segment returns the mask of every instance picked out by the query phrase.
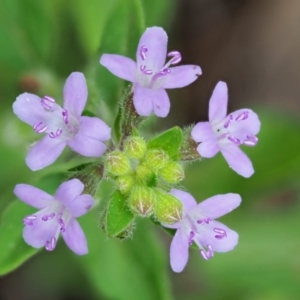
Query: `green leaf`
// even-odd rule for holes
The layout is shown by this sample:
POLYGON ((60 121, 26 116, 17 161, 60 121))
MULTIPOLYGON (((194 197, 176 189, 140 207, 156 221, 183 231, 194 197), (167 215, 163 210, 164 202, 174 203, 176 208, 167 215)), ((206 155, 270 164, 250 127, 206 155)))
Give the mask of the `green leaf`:
POLYGON ((87 238, 89 249, 89 254, 85 256, 78 258, 82 264, 82 268, 86 271, 86 276, 102 298, 109 299, 137 299, 150 300, 155 299, 168 300, 172 299, 169 279, 168 278, 168 266, 167 251, 159 238, 154 226, 148 220, 140 219, 133 239, 128 239, 122 242, 116 239, 108 239, 102 231, 97 227, 100 212, 92 211, 87 215, 82 217, 80 221, 87 238))
POLYGON ((148 149, 161 149, 165 151, 171 158, 176 158, 178 155, 179 150, 181 145, 183 136, 182 134, 182 130, 178 127, 173 127, 150 140, 148 143, 148 149))
POLYGON ((106 224, 105 226, 108 237, 116 237, 120 235, 127 230, 129 226, 130 226, 134 219, 134 215, 128 210, 126 203, 126 199, 119 191, 115 191, 111 198, 107 211, 106 218, 106 224))

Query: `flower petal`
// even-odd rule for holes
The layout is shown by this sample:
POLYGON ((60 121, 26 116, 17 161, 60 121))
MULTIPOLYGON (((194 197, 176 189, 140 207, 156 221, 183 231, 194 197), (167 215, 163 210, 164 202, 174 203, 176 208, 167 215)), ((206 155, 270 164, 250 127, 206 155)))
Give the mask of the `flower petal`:
POLYGON ((88 212, 90 209, 94 204, 94 200, 92 196, 87 194, 83 194, 85 195, 81 195, 68 204, 68 208, 69 210, 72 214, 76 218, 81 216, 88 212))
POLYGON ((171 189, 170 193, 180 200, 182 202, 183 206, 183 216, 184 216, 192 209, 197 206, 197 202, 196 201, 192 195, 184 191, 177 189, 171 189))
POLYGON ((58 138, 51 138, 47 135, 39 141, 30 149, 28 154, 26 158, 26 162, 29 168, 34 171, 39 170, 53 163, 62 152, 66 145, 66 141, 61 140, 58 138))
POLYGON ((198 204, 197 208, 194 209, 195 212, 198 211, 200 215, 204 215, 209 218, 211 219, 215 219, 220 217, 230 212, 239 206, 241 202, 241 198, 240 195, 232 193, 228 193, 228 194, 221 195, 217 195, 209 198, 199 204, 198 204))
POLYGON ((23 233, 23 237, 26 243, 33 247, 38 248, 45 246, 46 241, 50 241, 54 236, 57 240, 60 230, 59 224, 56 219, 45 221, 42 220, 42 217, 52 212, 51 207, 47 207, 34 214, 38 218, 33 221, 33 226, 25 226, 23 233))
POLYGON ((186 232, 179 228, 176 232, 171 243, 170 250, 170 261, 171 267, 174 272, 178 272, 178 273, 182 271, 186 265, 188 260, 189 254, 188 249, 189 251, 188 235, 187 237, 186 232))
POLYGON ((85 78, 83 73, 78 72, 74 72, 70 74, 70 75, 67 79, 65 84, 63 93, 64 95, 64 108, 68 110, 71 114, 78 117, 81 115, 84 108, 85 107, 88 95, 88 92, 85 78))
POLYGON ((202 73, 201 69, 199 66, 193 65, 182 65, 184 66, 170 67, 171 73, 165 76, 164 78, 165 78, 162 88, 167 89, 179 88, 184 87, 190 84, 196 80, 202 73))
POLYGON ((45 120, 49 114, 48 115, 43 107, 42 108, 41 102, 41 98, 33 94, 28 93, 24 93, 20 95, 19 95, 16 100, 13 104, 13 110, 20 120, 21 120, 32 126, 38 122, 45 122, 45 120))
POLYGON ((94 117, 81 116, 79 119, 80 123, 80 131, 85 135, 93 139, 95 139, 101 141, 106 141, 110 139, 111 135, 111 128, 104 122, 101 119, 94 117))
POLYGON ((250 109, 240 109, 230 114, 233 118, 229 126, 230 134, 241 141, 242 141, 246 140, 248 135, 256 135, 260 130, 260 121, 256 113, 254 112, 250 109), (244 113, 247 113, 248 117, 244 120, 237 121, 236 119, 244 113))
POLYGON ((68 208, 72 207, 72 204, 76 198, 80 196, 80 195, 83 191, 84 187, 84 185, 80 180, 75 178, 68 181, 62 183, 58 188, 55 194, 54 198, 62 203, 68 208))
POLYGON ((48 206, 53 199, 53 197, 47 193, 33 186, 26 184, 17 184, 14 189, 14 194, 22 201, 29 205, 39 209, 46 208, 44 207, 48 206))
POLYGON ((134 106, 137 112, 140 116, 149 116, 152 112, 153 108, 152 95, 152 90, 141 87, 139 84, 136 84, 134 90, 133 100, 134 106))
POLYGON ((153 104, 154 114, 159 117, 166 117, 168 114, 170 110, 170 101, 167 92, 163 89, 160 89, 156 90, 152 90, 152 94, 153 104))
POLYGON ((193 139, 197 142, 202 142, 215 138, 215 135, 211 126, 210 122, 198 122, 193 128, 191 132, 191 135, 193 139))
POLYGON ((132 59, 120 55, 110 54, 103 54, 100 59, 100 64, 107 68, 112 74, 116 75, 116 76, 131 82, 135 82, 136 64, 132 59))
POLYGON ((240 175, 247 178, 251 176, 254 172, 254 170, 251 162, 247 155, 243 153, 241 149, 237 146, 235 144, 231 143, 231 144, 222 145, 221 152, 231 168, 240 175))
POLYGON ((194 239, 196 243, 200 243, 202 246, 207 247, 208 245, 212 245, 213 251, 218 252, 227 252, 231 250, 237 245, 238 241, 238 234, 234 231, 229 228, 225 225, 217 221, 212 220, 210 224, 206 224, 201 226, 205 227, 201 232, 201 234, 196 234, 195 239, 194 239), (217 239, 215 236, 219 234, 214 231, 215 227, 217 229, 221 229, 225 231, 226 231, 226 237, 225 237, 221 239, 217 239))
POLYGON ((216 86, 210 99, 209 106, 209 121, 212 122, 216 122, 220 121, 226 117, 227 111, 228 97, 228 93, 227 84, 224 82, 220 81, 216 86))
POLYGON ((164 65, 166 59, 167 49, 167 45, 168 37, 165 31, 160 27, 152 27, 146 29, 141 38, 139 42, 136 54, 138 69, 141 65, 145 65, 147 69, 153 71, 154 74, 159 71, 164 65), (142 46, 147 48, 147 52, 145 52, 146 58, 144 61, 141 55, 141 50, 142 46))
POLYGON ((101 141, 92 138, 87 136, 85 133, 87 132, 80 129, 78 133, 76 134, 72 140, 67 141, 67 143, 73 151, 77 152, 83 156, 90 157, 98 157, 102 155, 106 150, 106 145, 101 141))
POLYGON ((211 139, 206 141, 199 144, 197 148, 197 150, 201 157, 210 158, 216 155, 220 149, 220 148, 215 137, 211 139))
POLYGON ((78 255, 83 255, 88 253, 87 243, 84 232, 78 222, 75 218, 72 218, 69 222, 65 231, 66 232, 62 232, 62 236, 64 240, 67 245, 72 251, 78 255))

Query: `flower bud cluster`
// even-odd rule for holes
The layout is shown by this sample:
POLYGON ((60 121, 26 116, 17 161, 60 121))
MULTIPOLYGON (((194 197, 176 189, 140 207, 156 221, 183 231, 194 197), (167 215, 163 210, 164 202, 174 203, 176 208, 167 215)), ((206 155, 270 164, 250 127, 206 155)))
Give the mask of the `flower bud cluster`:
POLYGON ((160 149, 148 149, 147 144, 144 139, 138 136, 131 136, 124 142, 124 151, 117 150, 109 153, 106 156, 105 166, 106 170, 111 177, 116 180, 117 186, 121 193, 126 196, 129 209, 134 215, 142 217, 150 217, 152 216, 160 222, 166 224, 171 224, 180 221, 182 213, 182 205, 180 201, 168 192, 172 186, 178 183, 184 179, 184 171, 181 165, 169 157, 166 152, 160 149))

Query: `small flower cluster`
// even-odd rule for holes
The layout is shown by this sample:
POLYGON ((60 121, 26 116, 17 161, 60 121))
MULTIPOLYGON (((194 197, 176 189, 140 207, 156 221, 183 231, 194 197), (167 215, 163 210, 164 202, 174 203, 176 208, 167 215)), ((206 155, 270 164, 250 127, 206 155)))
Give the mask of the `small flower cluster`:
MULTIPOLYGON (((181 52, 175 51, 167 52, 167 35, 161 27, 152 27, 145 31, 139 42, 136 54, 136 62, 129 58, 114 54, 103 54, 100 59, 100 63, 115 75, 132 83, 131 89, 125 100, 119 126, 121 138, 116 140, 111 140, 111 128, 100 119, 83 115, 88 95, 85 78, 82 73, 74 72, 68 77, 63 91, 64 99, 63 108, 50 96, 39 97, 28 93, 21 94, 13 104, 14 113, 23 121, 29 124, 37 134, 47 134, 32 147, 27 155, 26 162, 30 169, 34 171, 39 170, 53 163, 67 145, 74 151, 83 156, 96 158, 96 162, 77 172, 72 178, 59 186, 54 196, 27 184, 18 184, 13 191, 20 200, 40 210, 23 218, 24 226, 23 237, 28 244, 36 248, 44 247, 49 251, 54 250, 60 233, 70 249, 79 255, 88 253, 86 238, 76 218, 88 212, 95 202, 93 198, 102 178, 114 179, 116 191, 125 199, 124 215, 129 213, 134 217, 148 217, 159 223, 164 227, 176 230, 171 246, 170 255, 172 269, 176 272, 181 272, 187 263, 189 246, 195 243, 198 247, 203 258, 207 260, 214 256, 214 252, 226 252, 232 250, 238 243, 238 234, 221 223, 214 220, 239 206, 242 200, 238 194, 216 195, 198 204, 190 194, 178 188, 178 184, 184 179, 184 169, 180 161, 193 160, 201 157, 210 158, 214 156, 220 151, 234 171, 245 177, 250 177, 254 171, 251 161, 240 149, 240 145, 255 146, 258 141, 256 136, 260 128, 260 122, 256 114, 250 109, 242 109, 227 115, 228 92, 226 83, 219 81, 209 102, 209 121, 199 123, 183 133, 180 128, 171 129, 149 141, 142 138, 138 131, 141 121, 153 113, 159 117, 166 117, 170 110, 170 101, 165 89, 179 88, 189 85, 201 75, 201 67, 194 65, 175 66, 182 60, 181 52), (105 146, 106 141, 110 141, 110 147, 105 146), (105 158, 97 160, 102 154, 105 158), (166 57, 170 58, 166 64, 166 57), (98 180, 91 180, 97 176, 98 180)), ((108 203, 107 214, 114 224, 114 214, 108 203)), ((121 230, 127 231, 129 225, 127 221, 121 230)), ((108 236, 118 236, 111 234, 107 232, 108 236)), ((109 232, 107 226, 102 227, 109 232)))

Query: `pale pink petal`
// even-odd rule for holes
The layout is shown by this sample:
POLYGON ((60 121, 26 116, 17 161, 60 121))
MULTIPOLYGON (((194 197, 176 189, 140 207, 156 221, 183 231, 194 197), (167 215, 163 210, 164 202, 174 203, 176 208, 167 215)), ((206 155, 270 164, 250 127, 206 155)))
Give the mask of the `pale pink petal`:
POLYGON ((68 181, 62 183, 58 188, 55 194, 54 198, 64 204, 67 208, 71 207, 73 202, 76 198, 80 196, 80 195, 83 191, 84 187, 84 185, 80 180, 75 178, 68 181))
POLYGON ((98 157, 102 155, 106 150, 106 145, 101 141, 88 137, 85 133, 80 130, 79 131, 74 137, 72 140, 67 141, 68 144, 72 150, 82 155, 82 156, 91 157, 98 157))
POLYGON ((250 109, 241 109, 229 114, 233 117, 228 128, 231 135, 240 140, 241 142, 247 139, 247 136, 252 135, 256 135, 260 130, 260 126, 261 124, 257 114, 250 109), (241 119, 244 117, 242 116, 248 116, 244 119, 241 119))
POLYGON ((152 27, 146 29, 141 38, 139 42, 136 54, 138 69, 141 65, 145 65, 147 70, 152 70, 154 74, 159 71, 164 65, 166 59, 167 49, 167 44, 168 38, 166 32, 160 27, 152 27), (147 48, 147 52, 145 52, 146 58, 144 61, 141 54, 141 48, 143 47, 147 48))
POLYGON ((210 122, 198 122, 193 128, 191 132, 191 135, 193 139, 197 142, 203 142, 210 139, 215 139, 215 135, 214 133, 211 125, 210 122))
POLYGON ((220 149, 217 141, 216 138, 212 138, 212 139, 206 141, 199 144, 197 148, 197 150, 201 157, 210 158, 214 156, 218 153, 220 149))
POLYGON ((171 267, 174 272, 178 272, 178 273, 182 271, 186 265, 188 260, 189 254, 188 250, 189 250, 188 236, 185 231, 183 231, 180 227, 176 232, 171 243, 170 252, 170 261, 171 267))
POLYGON ((225 145, 222 145, 221 152, 229 165, 232 169, 240 175, 247 178, 251 176, 254 172, 254 170, 251 162, 247 155, 243 153, 243 151, 236 145, 232 143, 229 143, 225 145))
POLYGON ((134 90, 133 100, 134 106, 137 112, 140 116, 148 116, 152 113, 153 109, 152 92, 154 90, 147 89, 142 87, 138 84, 136 84, 134 90))
POLYGON ((81 133, 91 138, 101 141, 106 141, 110 139, 111 135, 111 128, 104 122, 101 119, 94 117, 81 116, 79 119, 80 125, 80 129, 81 133))
POLYGON ((212 122, 216 122, 220 121, 226 117, 227 111, 228 97, 228 93, 227 84, 224 82, 220 81, 216 86, 210 99, 209 106, 209 121, 212 122))
POLYGON ((201 226, 205 227, 201 230, 201 234, 196 234, 194 241, 198 244, 199 242, 202 246, 207 247, 208 245, 212 246, 213 251, 218 252, 227 252, 231 250, 237 245, 238 241, 238 234, 234 231, 229 228, 225 225, 217 221, 214 220, 207 224, 201 226), (215 236, 219 235, 218 233, 213 230, 216 229, 220 229, 225 231, 227 236, 221 239, 216 238, 215 236))
POLYGON ((83 73, 78 72, 74 72, 70 74, 70 75, 67 79, 65 84, 63 93, 64 95, 64 108, 68 110, 70 114, 79 117, 82 113, 87 101, 88 93, 86 82, 85 78, 83 73))
POLYGON ((72 214, 76 218, 81 216, 88 212, 93 205, 94 205, 94 201, 93 197, 87 194, 82 194, 84 195, 81 195, 76 198, 68 203, 68 209, 72 214))
POLYGON ((190 84, 196 80, 202 73, 201 69, 199 66, 193 65, 182 65, 184 66, 170 67, 171 73, 165 76, 163 83, 162 88, 167 89, 179 88, 184 87, 190 84))
POLYGON ((67 142, 58 138, 51 138, 47 135, 39 141, 30 149, 28 154, 26 158, 26 162, 29 168, 34 171, 39 170, 53 163, 62 152, 67 142))
POLYGON ((72 251, 78 255, 83 255, 88 253, 87 243, 84 232, 78 222, 75 218, 72 218, 69 222, 65 231, 66 232, 62 232, 62 236, 64 240, 67 245, 72 251))
POLYGON ((53 199, 53 197, 47 193, 33 186, 26 184, 17 184, 14 189, 14 193, 19 199, 33 207, 40 209, 44 208, 50 204, 50 203, 53 199))
POLYGON ((168 114, 170 110, 170 101, 167 92, 163 89, 160 89, 156 90, 151 90, 152 95, 153 103, 154 114, 159 117, 166 117, 168 114))
POLYGON ((196 207, 197 206, 197 202, 196 201, 192 195, 184 191, 177 189, 173 189, 169 192, 181 201, 183 205, 183 216, 185 216, 191 209, 196 207))
POLYGON ((132 59, 120 55, 110 54, 103 54, 100 59, 100 64, 107 68, 112 74, 116 75, 116 76, 131 82, 135 82, 136 64, 132 59))
POLYGON ((38 218, 33 221, 33 226, 25 226, 23 233, 23 237, 26 243, 33 247, 38 248, 45 246, 46 241, 50 241, 53 237, 57 239, 60 232, 60 226, 55 218, 51 220, 45 221, 42 220, 42 217, 52 212, 51 207, 47 207, 34 214, 38 218))
POLYGON ((221 195, 217 195, 209 198, 199 204, 198 205, 193 211, 200 214, 199 215, 201 218, 204 214, 204 216, 209 218, 211 219, 215 219, 220 217, 230 212, 239 206, 241 202, 241 197, 237 194, 229 193, 227 194, 221 195))
POLYGON ((19 95, 16 100, 13 104, 13 110, 20 120, 21 120, 32 126, 38 122, 45 122, 50 114, 48 114, 42 106, 41 103, 41 98, 33 94, 28 93, 24 93, 20 95, 19 95))

